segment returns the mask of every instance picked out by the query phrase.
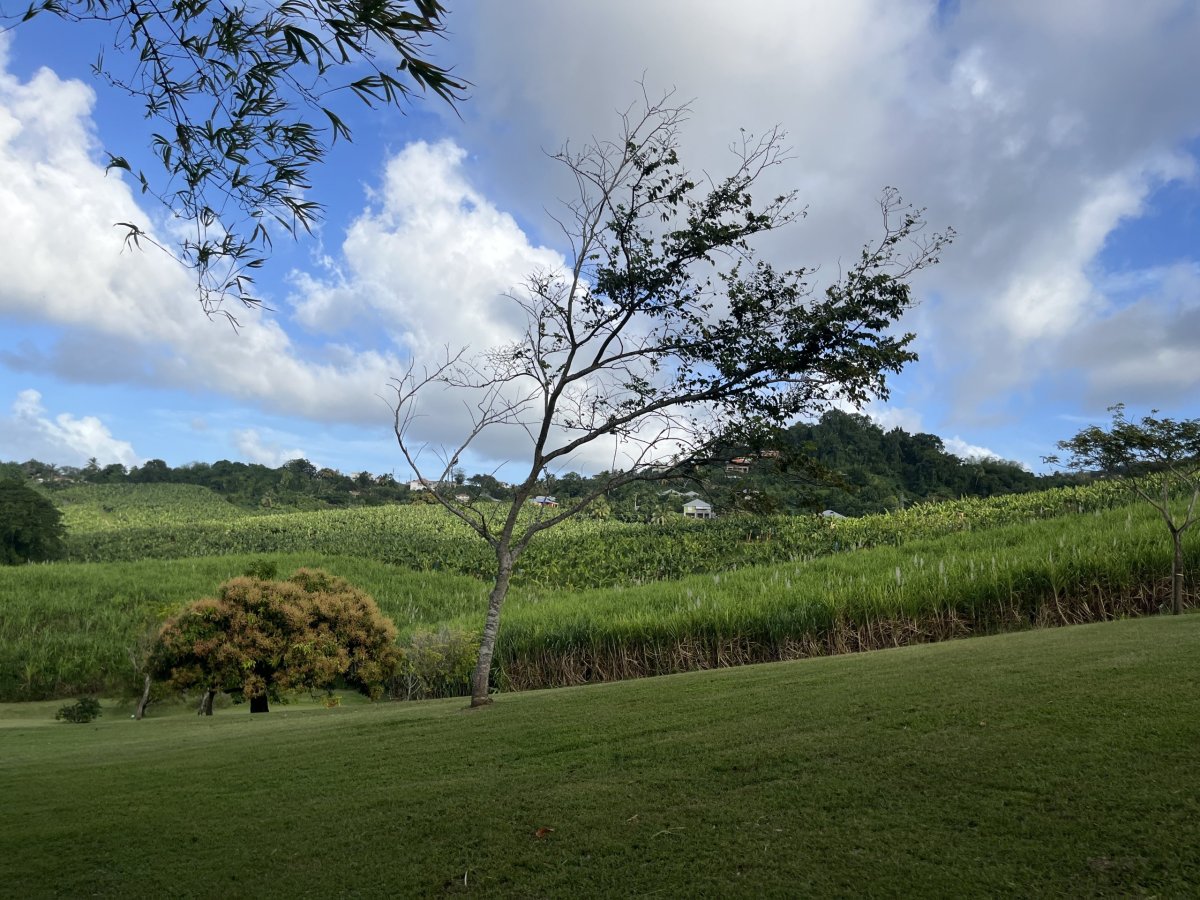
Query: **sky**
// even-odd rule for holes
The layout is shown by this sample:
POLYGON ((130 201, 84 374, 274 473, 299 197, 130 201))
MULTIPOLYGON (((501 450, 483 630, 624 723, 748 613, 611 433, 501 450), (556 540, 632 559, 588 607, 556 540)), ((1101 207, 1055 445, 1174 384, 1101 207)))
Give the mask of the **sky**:
MULTIPOLYGON (((646 90, 692 101, 680 154, 693 171, 723 172, 739 130, 786 129, 790 158, 762 183, 762 197, 794 188, 808 215, 759 245, 764 259, 831 273, 879 231, 877 200, 886 185, 924 209, 932 227, 956 229, 957 241, 912 283, 919 303, 903 318, 920 358, 891 381, 891 397, 863 410, 881 425, 937 434, 958 455, 996 455, 1041 470, 1041 457, 1121 401, 1136 415, 1153 408, 1175 417, 1200 417, 1200 53, 1200 4, 1178 0, 1057 0, 1053 3, 925 0, 749 0, 738 7, 695 0, 610 0, 604 3, 449 3, 448 34, 433 55, 473 85, 457 109, 420 97, 402 111, 343 106, 355 143, 340 142, 314 176, 309 196, 327 207, 312 237, 279 241, 257 281, 270 311, 238 313, 242 328, 204 316, 185 272, 161 252, 126 250, 115 222, 136 221, 163 235, 170 227, 123 173, 103 171, 107 150, 149 167, 141 109, 93 77, 90 66, 108 37, 103 28, 38 17, 0 36, 0 458, 63 464, 239 460, 275 466, 298 455, 340 471, 410 474, 392 435, 389 380, 451 347, 483 351, 512 335, 511 290, 532 272, 566 264, 569 248, 553 222, 567 183, 548 151, 616 134, 619 114, 646 90)), ((436 401, 421 411, 417 435, 435 447, 462 430, 462 411, 436 401)), ((478 445, 461 462, 468 472, 512 471, 520 448, 499 441, 478 445)), ((582 456, 574 469, 600 468, 600 457, 582 456)))

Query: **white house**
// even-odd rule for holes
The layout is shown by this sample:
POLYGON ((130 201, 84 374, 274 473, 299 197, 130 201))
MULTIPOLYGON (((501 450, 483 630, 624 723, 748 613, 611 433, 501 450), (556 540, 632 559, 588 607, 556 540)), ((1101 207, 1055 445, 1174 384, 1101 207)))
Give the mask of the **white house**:
POLYGON ((700 499, 692 499, 683 505, 683 516, 696 519, 710 519, 714 517, 714 513, 712 505, 705 501, 700 499))

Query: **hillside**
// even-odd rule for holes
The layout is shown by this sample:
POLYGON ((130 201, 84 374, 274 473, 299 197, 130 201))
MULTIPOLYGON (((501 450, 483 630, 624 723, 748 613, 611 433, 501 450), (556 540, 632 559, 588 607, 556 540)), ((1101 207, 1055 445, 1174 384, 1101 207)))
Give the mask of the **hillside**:
POLYGON ((186 713, 132 722, 126 709, 112 706, 91 726, 55 725, 52 703, 0 707, 0 788, 7 812, 0 820, 0 883, 11 896, 483 896, 487 897, 712 896, 1194 896, 1200 883, 1200 798, 1195 788, 1195 748, 1200 742, 1200 615, 1186 615, 1050 630, 876 653, 508 696, 484 711, 466 712, 461 700, 342 708, 291 707, 261 717, 224 709, 207 721, 186 713))
MULTIPOLYGON (((815 512, 831 508, 852 516, 902 509, 914 503, 968 497, 987 497, 1040 490, 1076 482, 1072 477, 1034 475, 1017 463, 995 459, 965 460, 948 452, 940 438, 930 434, 910 434, 897 427, 886 431, 863 416, 832 410, 815 423, 799 423, 780 433, 771 447, 754 450, 730 447, 725 463, 698 468, 693 479, 627 486, 613 492, 601 506, 607 515, 626 521, 651 521, 679 511, 678 495, 694 490, 711 499, 719 512, 794 513, 815 512)), ((101 467, 94 460, 85 467, 58 466, 36 460, 0 463, 0 476, 28 479, 55 493, 80 485, 189 485, 206 489, 241 509, 290 511, 417 502, 430 499, 389 474, 343 473, 298 458, 276 468, 225 460, 172 467, 158 459, 130 469, 118 464, 101 467)), ((457 470, 448 489, 476 498, 508 499, 509 487, 492 475, 457 470)), ((591 478, 571 472, 548 476, 539 491, 565 499, 582 496, 591 486, 591 478)))

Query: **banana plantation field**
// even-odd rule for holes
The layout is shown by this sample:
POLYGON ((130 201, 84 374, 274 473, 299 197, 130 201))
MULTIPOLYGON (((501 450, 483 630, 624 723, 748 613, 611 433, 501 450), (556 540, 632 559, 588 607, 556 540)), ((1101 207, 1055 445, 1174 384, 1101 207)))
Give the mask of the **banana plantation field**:
MULTIPOLYGON (((912 540, 1111 508, 1128 501, 1122 486, 1104 482, 1037 493, 914 506, 902 512, 833 521, 815 516, 732 517, 700 522, 680 519, 670 524, 652 525, 573 519, 538 537, 520 562, 516 581, 559 589, 578 589, 671 579, 751 565, 798 561, 839 551, 884 545, 896 546, 912 540)), ((424 504, 262 515, 241 511, 202 488, 170 485, 102 486, 93 501, 86 500, 89 488, 77 489, 64 509, 69 560, 77 562, 112 562, 253 554, 315 553, 371 559, 418 571, 443 571, 486 578, 495 562, 484 542, 439 507, 424 504), (178 505, 170 498, 178 491, 178 505)))
POLYGON ((80 485, 56 491, 49 496, 62 510, 65 524, 72 535, 120 531, 142 527, 163 527, 172 528, 206 522, 226 522, 255 515, 230 503, 206 487, 193 485, 146 484, 142 485, 80 485))
MULTIPOLYGON (((1125 496, 1106 486, 916 508, 903 514, 829 523, 819 519, 742 519, 660 526, 584 522, 535 543, 521 582, 509 599, 495 660, 494 679, 500 689, 564 685, 923 642, 970 634, 1115 618, 1158 611, 1168 589, 1170 550, 1163 526, 1146 507, 1111 505, 1125 496)), ((304 565, 324 568, 367 590, 398 625, 408 667, 392 689, 401 697, 463 692, 485 606, 487 552, 437 509, 399 508, 234 519, 222 524, 160 526, 160 549, 171 531, 179 541, 202 533, 219 537, 220 550, 130 561, 41 565, 0 570, 0 701, 134 691, 149 640, 162 620, 190 600, 213 593, 221 582, 266 559, 283 574, 304 565), (248 547, 238 543, 269 534, 274 542, 248 547), (401 548, 413 566, 394 565, 401 548)), ((132 530, 149 541, 155 529, 111 529, 111 550, 132 530)), ((1200 541, 1189 535, 1187 571, 1200 565, 1200 541)), ((1194 603, 1197 585, 1189 580, 1186 591, 1194 603)))

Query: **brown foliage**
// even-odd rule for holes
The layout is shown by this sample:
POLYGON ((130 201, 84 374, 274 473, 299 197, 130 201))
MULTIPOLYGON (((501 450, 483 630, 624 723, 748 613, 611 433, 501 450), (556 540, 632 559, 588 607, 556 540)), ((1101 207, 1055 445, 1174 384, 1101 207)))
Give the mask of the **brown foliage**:
POLYGON ((396 630, 368 595, 339 578, 318 570, 301 569, 283 582, 250 577, 234 578, 221 586, 217 598, 198 599, 163 625, 150 658, 149 673, 181 690, 199 688, 225 691, 246 697, 277 696, 280 691, 296 689, 330 689, 340 684, 351 685, 372 698, 378 698, 397 667, 396 630))

